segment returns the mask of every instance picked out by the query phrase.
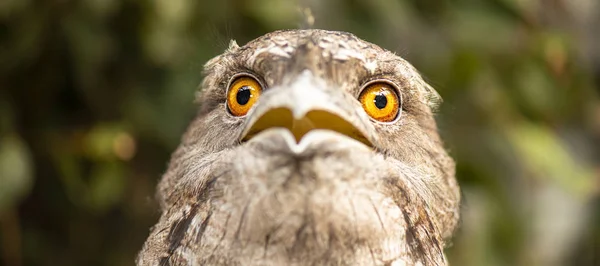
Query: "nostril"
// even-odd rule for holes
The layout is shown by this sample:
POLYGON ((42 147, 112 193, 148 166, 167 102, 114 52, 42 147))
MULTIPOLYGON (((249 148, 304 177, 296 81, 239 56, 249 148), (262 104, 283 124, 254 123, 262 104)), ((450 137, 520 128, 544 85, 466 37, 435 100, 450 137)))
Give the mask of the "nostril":
POLYGON ((349 122, 339 116, 327 111, 321 110, 316 110, 310 111, 303 117, 299 119, 294 118, 291 110, 284 108, 275 108, 266 112, 256 121, 242 138, 242 142, 250 139, 254 136, 267 129, 279 127, 286 128, 292 132, 297 143, 310 131, 314 129, 320 129, 331 130, 341 134, 345 135, 363 143, 369 147, 373 147, 372 143, 354 126, 349 122))

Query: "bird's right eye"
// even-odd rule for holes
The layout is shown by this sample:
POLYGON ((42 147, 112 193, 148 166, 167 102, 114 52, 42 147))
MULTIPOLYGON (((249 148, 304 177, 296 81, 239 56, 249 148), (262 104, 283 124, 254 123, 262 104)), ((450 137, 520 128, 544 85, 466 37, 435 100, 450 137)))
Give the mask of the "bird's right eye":
POLYGON ((235 116, 243 116, 247 114, 247 113, 256 102, 258 99, 262 91, 262 87, 258 81, 252 77, 248 76, 242 76, 235 79, 231 84, 228 89, 227 96, 227 103, 228 109, 231 114, 235 116))

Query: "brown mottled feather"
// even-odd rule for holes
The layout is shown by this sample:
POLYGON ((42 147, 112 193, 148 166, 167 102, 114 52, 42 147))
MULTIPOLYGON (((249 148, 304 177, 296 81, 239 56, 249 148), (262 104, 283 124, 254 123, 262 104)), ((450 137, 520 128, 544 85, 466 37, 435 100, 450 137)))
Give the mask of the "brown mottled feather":
POLYGON ((233 42, 228 50, 208 62, 205 67, 205 77, 198 100, 201 109, 183 137, 158 187, 158 197, 163 214, 151 232, 137 260, 137 265, 447 265, 443 250, 458 221, 459 189, 455 179, 454 162, 448 155, 438 134, 432 110, 440 98, 408 62, 392 53, 347 33, 318 30, 292 30, 269 33, 241 47, 233 42), (350 148, 334 141, 317 143, 300 158, 283 149, 284 141, 275 134, 266 141, 239 143, 245 118, 228 115, 225 104, 227 85, 233 76, 241 71, 257 76, 267 89, 285 86, 307 70, 317 78, 325 81, 333 98, 349 107, 348 116, 364 117, 364 112, 356 99, 364 83, 377 78, 390 80, 398 85, 402 98, 402 114, 398 121, 391 123, 370 122, 365 128, 371 129, 367 137, 374 140, 374 149, 350 148))

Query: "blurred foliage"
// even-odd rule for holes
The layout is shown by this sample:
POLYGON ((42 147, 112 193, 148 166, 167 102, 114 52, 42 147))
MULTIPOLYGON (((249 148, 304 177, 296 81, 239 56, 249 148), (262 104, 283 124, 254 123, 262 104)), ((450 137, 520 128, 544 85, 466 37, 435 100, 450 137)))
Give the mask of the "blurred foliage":
POLYGON ((231 37, 241 44, 272 30, 301 26, 300 6, 309 6, 316 18, 315 28, 348 31, 398 53, 414 64, 445 99, 438 113, 439 127, 452 155, 457 161, 457 173, 464 196, 462 225, 447 252, 452 265, 600 265, 600 89, 600 2, 593 0, 397 0, 331 0, 327 1, 241 0, 210 1, 206 0, 0 0, 0 265, 131 265, 158 213, 153 190, 196 107, 192 104, 204 62, 224 50, 231 37))

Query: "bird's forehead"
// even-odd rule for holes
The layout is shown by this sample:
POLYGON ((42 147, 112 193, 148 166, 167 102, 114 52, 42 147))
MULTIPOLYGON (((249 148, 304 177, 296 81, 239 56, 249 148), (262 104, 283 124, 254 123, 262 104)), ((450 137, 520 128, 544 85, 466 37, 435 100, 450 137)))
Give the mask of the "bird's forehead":
POLYGON ((371 72, 375 72, 377 68, 376 58, 385 51, 377 46, 363 41, 355 36, 348 33, 316 30, 307 30, 305 31, 292 31, 276 32, 255 40, 257 47, 249 57, 250 64, 254 64, 257 59, 266 56, 279 56, 285 58, 293 59, 294 57, 307 56, 301 52, 308 52, 304 49, 314 49, 318 58, 326 60, 346 61, 351 60, 357 60, 362 63, 364 67, 371 72))
POLYGON ((263 58, 276 56, 296 61, 307 59, 302 57, 312 56, 313 58, 321 60, 342 62, 352 60, 359 62, 370 74, 375 73, 379 68, 377 60, 382 55, 391 55, 390 53, 373 44, 364 41, 349 33, 319 30, 297 30, 293 31, 281 31, 270 33, 255 40, 246 45, 255 47, 249 55, 248 60, 249 65, 253 65, 263 58), (314 50, 312 53, 307 50, 314 50))

